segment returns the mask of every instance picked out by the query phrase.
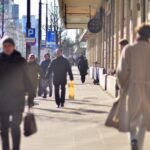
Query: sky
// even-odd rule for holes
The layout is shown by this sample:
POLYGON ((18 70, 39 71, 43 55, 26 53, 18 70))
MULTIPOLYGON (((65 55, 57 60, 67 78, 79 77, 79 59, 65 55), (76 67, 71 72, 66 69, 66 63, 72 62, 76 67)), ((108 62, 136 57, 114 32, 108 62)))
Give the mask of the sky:
MULTIPOLYGON (((27 14, 26 9, 28 8, 26 7, 27 3, 26 5, 27 0, 15 0, 13 1, 17 4, 19 4, 19 17, 22 18, 22 16, 27 14)), ((31 0, 31 15, 35 15, 38 19, 38 14, 39 0, 31 0)), ((77 31, 73 30, 68 30, 68 36, 74 40, 75 40, 75 32, 77 31)), ((43 7, 43 15, 45 15, 45 5, 43 5, 42 9, 43 7)), ((42 0, 42 3, 46 3, 46 0, 42 0)), ((42 20, 45 21, 45 20, 46 19, 42 20)))
MULTIPOLYGON (((20 18, 24 15, 28 14, 27 13, 26 10, 27 6, 26 8, 27 3, 26 5, 27 0, 15 0, 13 1, 17 4, 19 4, 20 8, 19 12, 20 10, 20 15, 19 13, 20 18)), ((35 15, 38 16, 38 11, 39 1, 37 0, 31 0, 31 15, 35 15)), ((47 0, 42 0, 42 3, 45 3, 46 1, 47 0)), ((44 5, 43 8, 44 10, 44 5)))

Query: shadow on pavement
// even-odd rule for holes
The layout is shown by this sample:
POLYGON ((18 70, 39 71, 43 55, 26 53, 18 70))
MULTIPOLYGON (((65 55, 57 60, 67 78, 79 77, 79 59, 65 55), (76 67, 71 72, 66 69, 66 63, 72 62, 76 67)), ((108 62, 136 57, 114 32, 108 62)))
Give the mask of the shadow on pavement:
POLYGON ((73 118, 69 118, 62 116, 55 116, 57 115, 53 116, 49 116, 44 114, 37 114, 35 115, 38 120, 43 122, 44 121, 50 120, 53 121, 60 121, 64 122, 65 120, 65 122, 76 123, 81 123, 79 124, 84 123, 98 123, 99 125, 99 119, 98 121, 96 120, 90 119, 88 118, 86 119, 78 117, 73 118))
POLYGON ((90 113, 101 114, 110 113, 106 111, 102 111, 90 109, 86 109, 78 108, 80 109, 68 108, 64 108, 64 109, 68 110, 81 111, 79 112, 90 113))
POLYGON ((52 109, 54 110, 50 109, 38 108, 34 108, 35 110, 48 111, 54 113, 61 113, 70 114, 79 115, 83 115, 83 114, 77 111, 73 111, 69 112, 65 111, 64 110, 60 108, 60 110, 58 107, 58 110, 56 110, 52 109))
POLYGON ((70 102, 68 101, 72 102, 79 101, 83 101, 87 103, 91 102, 88 100, 82 100, 76 99, 74 100, 66 99, 67 102, 70 102))
POLYGON ((91 109, 85 109, 81 108, 77 109, 73 108, 65 108, 61 109, 61 108, 57 110, 53 109, 38 108, 33 108, 36 110, 46 111, 54 113, 62 113, 67 114, 82 115, 86 115, 82 113, 85 113, 90 114, 88 113, 94 114, 92 113, 97 114, 104 114, 109 113, 107 111, 103 111, 91 109), (69 111, 63 111, 65 110, 71 110, 69 111))
POLYGON ((93 85, 93 83, 82 83, 84 84, 80 83, 76 83, 73 85, 84 85, 82 86, 87 85, 93 85))
POLYGON ((89 103, 85 103, 78 101, 68 101, 68 103, 76 104, 81 105, 87 105, 101 107, 99 106, 104 107, 113 107, 109 105, 95 104, 89 103))

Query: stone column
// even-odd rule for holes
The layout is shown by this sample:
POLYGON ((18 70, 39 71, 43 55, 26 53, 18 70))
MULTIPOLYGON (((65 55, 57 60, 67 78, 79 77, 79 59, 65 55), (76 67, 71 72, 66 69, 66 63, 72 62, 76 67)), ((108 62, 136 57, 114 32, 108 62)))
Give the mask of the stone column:
POLYGON ((115 17, 114 30, 114 66, 117 67, 118 59, 119 47, 119 43, 118 45, 119 41, 119 13, 118 13, 120 9, 119 8, 119 1, 121 0, 116 0, 114 1, 115 3, 115 15, 114 13, 115 17))
POLYGON ((137 26, 138 13, 137 8, 137 0, 131 0, 131 7, 132 11, 131 22, 131 31, 130 35, 133 35, 132 38, 131 42, 133 42, 135 37, 135 31, 134 31, 136 26, 137 26))
POLYGON ((98 33, 96 37, 96 62, 97 60, 100 64, 101 60, 101 41, 102 43, 101 38, 101 33, 98 33))
POLYGON ((131 35, 130 30, 130 20, 131 10, 130 1, 132 0, 126 0, 125 3, 125 36, 126 34, 125 38, 129 41, 130 41, 130 33, 131 35))

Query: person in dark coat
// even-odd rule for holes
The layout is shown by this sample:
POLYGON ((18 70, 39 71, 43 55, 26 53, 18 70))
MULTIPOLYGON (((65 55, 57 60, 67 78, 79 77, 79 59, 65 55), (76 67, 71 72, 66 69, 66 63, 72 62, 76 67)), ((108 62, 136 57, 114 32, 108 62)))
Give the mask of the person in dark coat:
POLYGON ((78 62, 78 68, 81 76, 81 80, 83 84, 85 81, 88 69, 88 62, 86 58, 87 57, 85 57, 82 55, 81 55, 78 62))
POLYGON ((62 50, 61 49, 57 49, 56 53, 57 55, 56 59, 54 59, 49 67, 46 77, 47 79, 53 72, 54 76, 53 83, 54 83, 55 91, 55 97, 56 103, 59 109, 60 105, 62 107, 64 107, 65 99, 66 90, 67 78, 67 73, 69 74, 71 82, 73 80, 73 76, 71 66, 69 62, 66 58, 64 58, 62 54, 62 50), (61 96, 60 93, 60 87, 61 89, 61 96))
POLYGON ((5 38, 3 41, 3 51, 0 55, 0 120, 1 128, 2 148, 4 150, 10 150, 9 139, 9 127, 11 130, 13 146, 13 150, 20 150, 20 126, 22 119, 22 115, 24 110, 25 104, 25 94, 28 93, 29 95, 28 100, 28 104, 30 108, 33 104, 33 101, 34 97, 32 85, 30 81, 27 66, 26 60, 23 58, 19 52, 15 50, 15 43, 13 39, 9 38, 5 38), (10 120, 10 116, 11 118, 11 123, 10 120))
POLYGON ((28 57, 28 67, 30 79, 32 83, 34 90, 34 94, 36 98, 37 89, 38 87, 39 76, 41 75, 42 76, 41 70, 39 65, 37 64, 35 55, 34 54, 30 54, 28 57))
POLYGON ((51 58, 49 53, 46 53, 44 56, 45 60, 43 61, 42 62, 40 68, 41 66, 41 72, 42 70, 43 77, 41 77, 41 82, 40 80, 41 84, 41 90, 42 92, 40 93, 44 93, 44 94, 43 98, 47 98, 47 87, 49 87, 49 97, 52 97, 53 88, 52 83, 52 79, 53 81, 52 76, 53 75, 49 76, 49 79, 42 78, 45 77, 46 73, 48 69, 48 67, 51 63, 51 58))

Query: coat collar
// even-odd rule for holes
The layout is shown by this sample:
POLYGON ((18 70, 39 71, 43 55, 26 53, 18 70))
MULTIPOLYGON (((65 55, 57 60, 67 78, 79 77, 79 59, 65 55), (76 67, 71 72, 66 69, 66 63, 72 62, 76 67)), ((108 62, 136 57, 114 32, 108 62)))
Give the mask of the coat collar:
POLYGON ((1 61, 12 62, 19 62, 17 61, 21 62, 19 61, 25 61, 25 60, 21 55, 21 53, 15 50, 11 55, 6 55, 3 51, 0 55, 0 59, 1 61))

